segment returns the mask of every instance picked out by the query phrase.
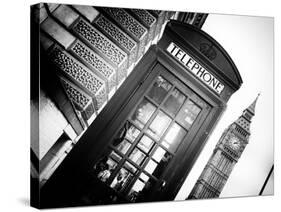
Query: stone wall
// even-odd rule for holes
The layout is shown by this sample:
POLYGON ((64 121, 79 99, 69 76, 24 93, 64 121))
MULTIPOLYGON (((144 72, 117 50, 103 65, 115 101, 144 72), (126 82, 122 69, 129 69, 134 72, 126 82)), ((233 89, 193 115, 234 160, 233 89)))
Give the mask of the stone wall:
POLYGON ((31 101, 32 109, 31 113, 39 113, 39 132, 32 132, 32 150, 40 161, 38 170, 41 186, 44 184, 77 142, 87 128, 95 119, 104 107, 131 72, 135 66, 152 44, 156 44, 160 38, 166 23, 169 19, 178 17, 182 18, 184 13, 179 13, 168 11, 136 9, 111 8, 75 5, 67 5, 47 3, 41 3, 31 7, 31 27, 36 35, 37 33, 40 47, 38 53, 41 57, 39 66, 40 74, 39 81, 42 81, 41 91, 38 98, 40 102, 31 101))

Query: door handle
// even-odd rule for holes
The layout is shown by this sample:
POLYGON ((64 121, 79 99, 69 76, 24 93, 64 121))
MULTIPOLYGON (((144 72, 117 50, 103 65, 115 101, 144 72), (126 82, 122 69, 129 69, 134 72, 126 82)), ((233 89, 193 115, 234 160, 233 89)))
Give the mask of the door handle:
POLYGON ((162 179, 161 182, 160 186, 160 190, 163 190, 166 185, 166 181, 162 179))

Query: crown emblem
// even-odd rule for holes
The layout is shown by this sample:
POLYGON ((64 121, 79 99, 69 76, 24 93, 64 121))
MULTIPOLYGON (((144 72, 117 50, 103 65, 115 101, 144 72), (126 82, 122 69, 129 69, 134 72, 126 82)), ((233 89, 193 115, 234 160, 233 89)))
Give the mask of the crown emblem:
POLYGON ((211 45, 207 43, 201 43, 200 46, 200 52, 202 52, 205 56, 211 60, 214 60, 216 58, 217 54, 215 50, 212 45, 211 45))

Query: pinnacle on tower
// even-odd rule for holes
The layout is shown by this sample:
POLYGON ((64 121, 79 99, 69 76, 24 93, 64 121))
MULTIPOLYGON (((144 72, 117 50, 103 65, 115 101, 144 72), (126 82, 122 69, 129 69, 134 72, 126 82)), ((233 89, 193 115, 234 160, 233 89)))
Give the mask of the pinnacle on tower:
POLYGON ((258 98, 260 94, 258 94, 258 95, 251 105, 244 110, 242 115, 236 120, 236 124, 237 124, 249 133, 250 133, 250 125, 252 117, 255 115, 255 109, 257 101, 258 98))
POLYGON ((255 108, 257 100, 260 95, 260 92, 254 101, 247 109, 254 114, 255 114, 255 108))

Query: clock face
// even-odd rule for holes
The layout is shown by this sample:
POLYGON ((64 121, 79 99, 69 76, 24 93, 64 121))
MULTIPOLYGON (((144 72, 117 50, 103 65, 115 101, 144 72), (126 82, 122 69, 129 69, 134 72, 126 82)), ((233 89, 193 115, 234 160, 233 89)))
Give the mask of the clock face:
POLYGON ((231 147, 236 150, 238 150, 240 148, 240 144, 241 144, 238 138, 232 137, 229 142, 231 147))

